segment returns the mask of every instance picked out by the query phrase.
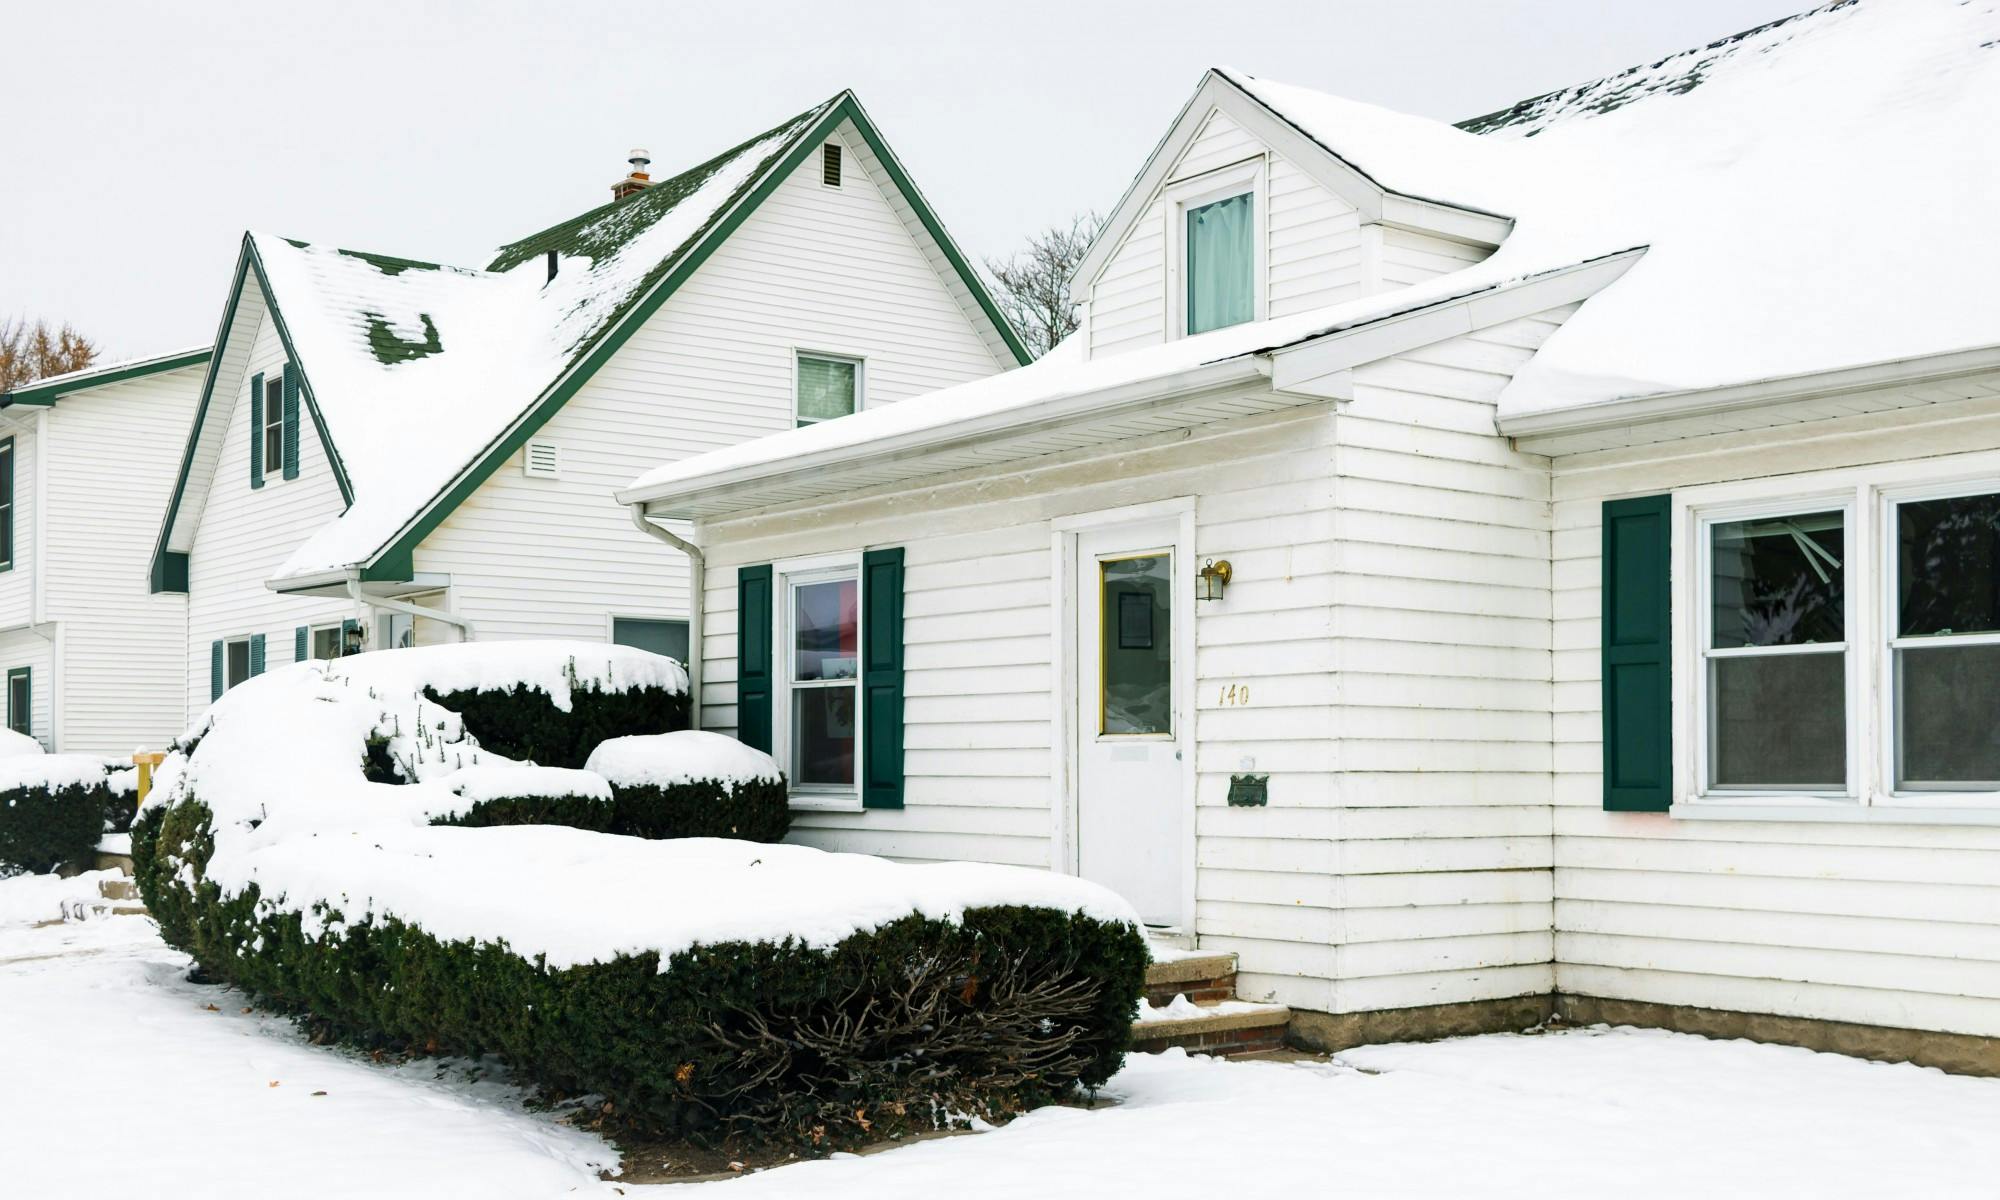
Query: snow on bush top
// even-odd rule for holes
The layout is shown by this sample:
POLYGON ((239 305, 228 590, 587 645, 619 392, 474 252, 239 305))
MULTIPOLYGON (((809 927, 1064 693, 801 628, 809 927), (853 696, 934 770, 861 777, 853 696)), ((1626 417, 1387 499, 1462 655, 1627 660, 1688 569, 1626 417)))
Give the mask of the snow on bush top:
POLYGON ((571 689, 584 686, 605 693, 652 687, 680 696, 688 691, 687 671, 673 659, 635 648, 604 643, 560 640, 531 641, 462 643, 375 652, 338 659, 328 664, 328 676, 345 679, 382 697, 417 695, 427 687, 441 694, 462 690, 489 691, 522 687, 546 692, 559 709, 569 712, 571 689))
POLYGON ((461 797, 470 805, 504 799, 580 797, 607 802, 613 798, 610 787, 604 777, 591 771, 530 765, 489 763, 460 769, 436 781, 461 797))
POLYGON ((114 772, 112 761, 101 756, 81 754, 44 754, 39 756, 20 755, 0 758, 0 792, 26 788, 42 788, 52 790, 70 786, 105 785, 120 793, 133 790, 134 771, 114 772))
POLYGON ((10 729, 0 729, 0 758, 28 755, 41 755, 46 752, 40 742, 29 736, 10 729))
POLYGON ((543 956, 554 970, 652 951, 664 957, 698 945, 735 941, 780 942, 790 937, 820 949, 913 913, 955 921, 969 908, 1010 905, 1043 907, 1137 925, 1131 906, 1108 890, 1075 877, 1024 868, 972 863, 900 864, 869 856, 725 839, 644 840, 554 826, 400 828, 286 839, 245 853, 219 835, 207 875, 230 894, 256 883, 266 903, 304 914, 308 935, 338 934, 342 926, 317 906, 337 912, 346 924, 394 916, 442 940, 504 942, 518 955, 543 956))
POLYGON ((782 780, 781 772, 774 758, 733 738, 706 731, 688 730, 668 733, 619 737, 602 742, 590 755, 585 767, 615 785, 668 787, 702 779, 741 782, 782 780))

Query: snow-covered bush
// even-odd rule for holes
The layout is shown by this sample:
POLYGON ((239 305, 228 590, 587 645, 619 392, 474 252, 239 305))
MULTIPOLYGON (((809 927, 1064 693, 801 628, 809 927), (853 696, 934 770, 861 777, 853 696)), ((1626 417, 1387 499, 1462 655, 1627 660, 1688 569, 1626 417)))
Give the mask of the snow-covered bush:
POLYGON ((607 780, 616 798, 616 815, 609 827, 612 832, 645 838, 726 837, 765 842, 781 841, 789 826, 790 810, 785 780, 772 757, 726 736, 704 731, 686 731, 623 737, 603 742, 588 758, 585 769, 607 780))
MULTIPOLYGON (((626 648, 597 644, 569 645, 571 653, 551 660, 542 648, 550 642, 430 647, 398 653, 411 656, 392 663, 395 675, 444 709, 456 713, 484 747, 505 758, 560 768, 581 768, 595 747, 613 737, 686 729, 689 723, 688 684, 684 669, 672 659, 626 648), (465 651, 491 649, 505 645, 509 652, 498 659, 465 651), (610 667, 601 673, 599 659, 610 667)), ((370 667, 371 673, 388 674, 391 664, 370 667)), ((359 664, 367 658, 396 658, 387 654, 348 660, 359 664)))
MULTIPOLYGON (((1103 1082, 1119 1066, 1147 955, 1131 908, 1109 891, 1065 875, 980 864, 907 865, 786 845, 706 838, 650 840, 552 824, 498 824, 513 815, 544 821, 556 802, 603 805, 591 773, 524 767, 490 751, 463 720, 414 687, 396 652, 276 670, 228 692, 164 766, 132 839, 140 889, 167 938, 193 955, 206 972, 312 1021, 319 1030, 366 1044, 499 1056, 552 1093, 601 1095, 611 1117, 637 1131, 707 1140, 781 1141, 823 1151, 877 1135, 999 1116, 1103 1082), (403 783, 379 782, 384 761, 403 783)), ((587 690, 610 694, 633 679, 632 663, 585 667, 575 648, 543 643, 508 646, 509 670, 561 703, 587 690)), ((763 762, 730 762, 705 738, 615 748, 598 765, 669 780, 672 744, 687 742, 701 774, 725 772, 730 784, 771 784, 763 762)), ((481 687, 435 688, 433 694, 508 690, 487 678, 481 687)))
POLYGON ((0 758, 0 876, 46 872, 89 866, 96 846, 107 829, 129 829, 135 773, 96 755, 18 755, 0 758))
POLYGON ((0 729, 0 758, 4 758, 25 755, 41 755, 45 753, 45 749, 37 739, 11 729, 0 729))
POLYGON ((487 766, 468 767, 440 780, 466 803, 460 811, 432 816, 432 824, 468 826, 551 824, 594 830, 610 829, 614 814, 612 790, 602 777, 588 771, 549 767, 487 766))

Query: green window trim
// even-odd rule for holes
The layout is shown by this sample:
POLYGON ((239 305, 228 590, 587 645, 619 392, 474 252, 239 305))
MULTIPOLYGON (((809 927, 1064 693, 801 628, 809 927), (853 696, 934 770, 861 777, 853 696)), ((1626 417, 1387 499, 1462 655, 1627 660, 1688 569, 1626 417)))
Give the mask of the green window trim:
POLYGON ((262 488, 264 481, 263 445, 264 441, 264 387, 265 375, 260 372, 253 375, 250 386, 249 451, 250 484, 252 488, 262 488))
POLYGON ((901 809, 904 805, 904 726, 903 547, 867 550, 862 557, 861 602, 863 608, 862 665, 862 801, 864 808, 901 809))
POLYGON ((226 640, 218 639, 211 643, 211 704, 219 699, 226 689, 226 640))
POLYGON ((17 557, 15 511, 17 464, 16 439, 10 436, 0 440, 0 571, 12 571, 17 557))
POLYGON ((251 635, 249 639, 250 647, 249 653, 250 657, 249 676, 253 678, 262 674, 266 668, 265 635, 261 633, 251 635))
POLYGON ((1672 764, 1670 496, 1660 495, 1603 502, 1601 552, 1601 681, 1603 762, 1602 805, 1607 811, 1666 812, 1672 803, 1672 764))
POLYGON ((33 698, 32 667, 9 668, 6 675, 7 693, 7 727, 12 731, 33 738, 33 698), (21 704, 17 713, 15 702, 15 684, 18 679, 23 686, 21 704))
POLYGON ((294 635, 294 662, 305 662, 310 658, 311 626, 302 625, 295 627, 294 635))
POLYGON ((283 368, 282 395, 282 477, 290 481, 299 477, 299 375, 294 365, 288 361, 283 368))
POLYGON ((769 564, 738 568, 738 741, 766 753, 772 753, 773 654, 773 567, 769 564))

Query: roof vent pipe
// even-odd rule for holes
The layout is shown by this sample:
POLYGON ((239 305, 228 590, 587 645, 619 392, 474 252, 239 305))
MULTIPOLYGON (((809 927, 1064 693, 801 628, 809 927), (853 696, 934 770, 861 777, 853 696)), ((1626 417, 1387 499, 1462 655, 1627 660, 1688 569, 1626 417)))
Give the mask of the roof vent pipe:
POLYGON ((651 179, 646 169, 650 164, 651 160, 647 151, 642 148, 634 148, 629 153, 627 162, 631 165, 631 170, 627 177, 612 185, 612 189, 614 200, 620 200, 651 186, 651 179))
POLYGON ((546 252, 547 280, 552 281, 557 275, 559 267, 557 250, 551 249, 546 252))

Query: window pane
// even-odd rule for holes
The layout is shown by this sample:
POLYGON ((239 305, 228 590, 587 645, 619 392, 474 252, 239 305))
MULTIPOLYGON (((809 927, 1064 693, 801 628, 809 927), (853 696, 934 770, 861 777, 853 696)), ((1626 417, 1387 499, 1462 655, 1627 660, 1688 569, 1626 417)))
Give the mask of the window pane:
POLYGON ((801 424, 847 415, 855 411, 856 366, 854 362, 801 356, 798 360, 798 417, 801 424))
POLYGON ((858 665, 858 583, 854 578, 801 585, 794 588, 794 680, 800 682, 856 678, 858 665))
POLYGON ((1845 653, 1830 652, 1711 658, 1712 784, 1718 787, 1818 788, 1842 791, 1846 786, 1845 653))
POLYGON ((1253 195, 1246 193, 1186 211, 1187 332, 1195 334, 1252 320, 1254 316, 1253 289, 1253 195))
POLYGON ((341 627, 335 626, 317 629, 312 632, 312 657, 317 660, 331 660, 341 656, 341 627))
POLYGON ((1844 515, 1836 511, 1717 524, 1712 531, 1713 646, 1718 647, 1777 646, 1844 641, 1844 515))
POLYGON ((249 677, 250 655, 250 644, 246 641, 230 642, 226 649, 227 664, 226 677, 226 686, 232 687, 242 682, 249 677))
POLYGON ((792 690, 793 761, 792 766, 795 784, 852 786, 854 782, 855 701, 853 684, 792 690))
POLYGON ((26 735, 31 734, 30 721, 31 706, 29 677, 22 675, 11 675, 8 681, 7 719, 9 727, 12 731, 26 735))
POLYGON ((685 664, 689 647, 688 622, 667 620, 614 618, 613 623, 612 641, 616 644, 638 648, 669 657, 685 664))
POLYGON ((2000 631, 2000 494, 1905 502, 1897 506, 1899 549, 1899 636, 2000 631))
POLYGON ((1899 758, 1896 784, 1916 789, 2000 786, 2000 645, 1932 646, 1896 651, 1897 665, 1899 758))
POLYGON ((1171 653, 1171 556, 1164 554, 1102 563, 1102 732, 1108 734, 1171 733, 1172 658, 1171 653))

